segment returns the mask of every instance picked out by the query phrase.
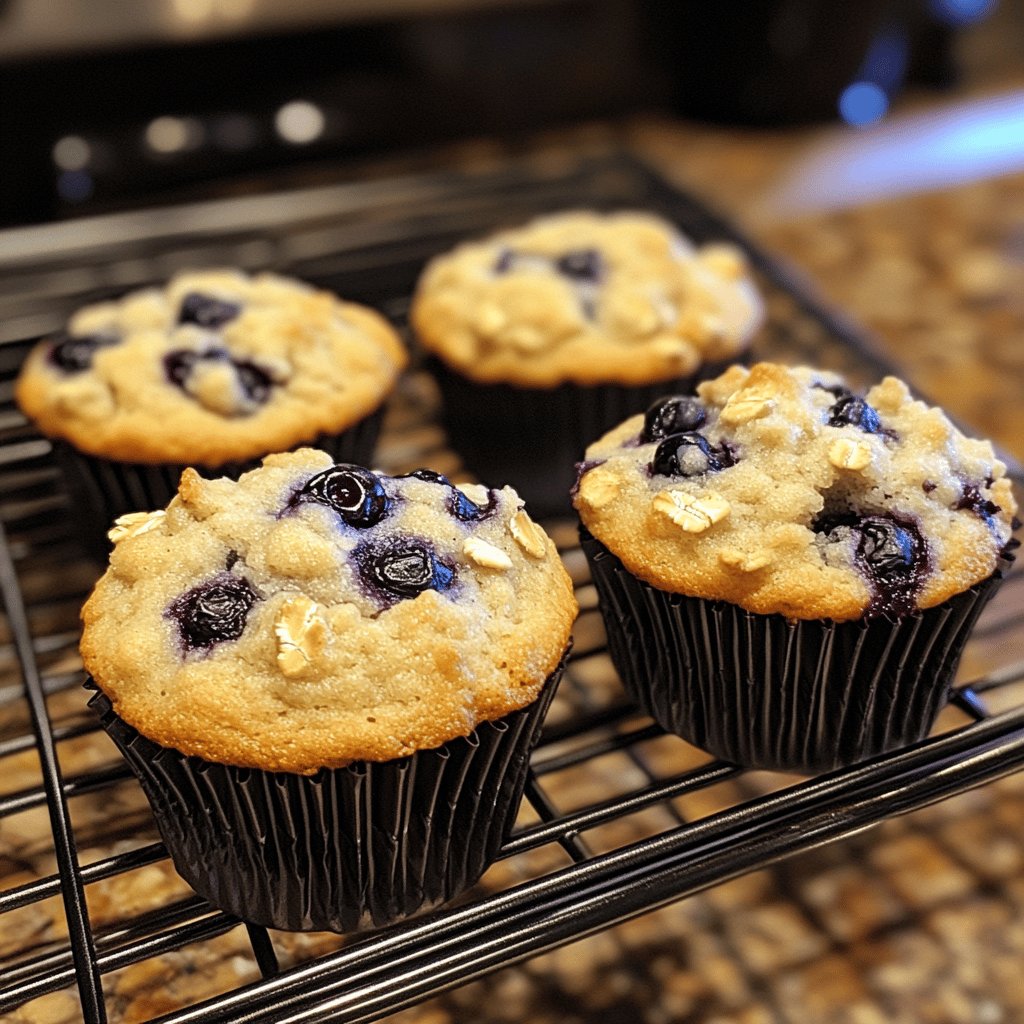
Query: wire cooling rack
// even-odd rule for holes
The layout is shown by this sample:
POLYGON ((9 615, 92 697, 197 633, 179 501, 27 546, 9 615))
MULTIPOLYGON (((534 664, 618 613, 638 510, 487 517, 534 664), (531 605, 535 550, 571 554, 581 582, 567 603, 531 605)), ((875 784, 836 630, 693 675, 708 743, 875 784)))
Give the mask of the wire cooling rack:
MULTIPOLYGON (((97 571, 77 547, 74 516, 46 443, 12 406, 13 376, 32 341, 59 327, 76 306, 165 278, 180 267, 218 265, 280 269, 378 307, 404 328, 408 298, 423 261, 466 237, 566 206, 649 209, 664 215, 697 239, 730 238, 746 247, 768 298, 769 320, 754 355, 829 366, 865 383, 890 370, 868 338, 820 302, 785 267, 750 244, 693 198, 674 189, 625 153, 569 161, 522 159, 486 173, 429 175, 233 200, 8 232, 0 236, 0 591, 5 611, 0 647, 0 1011, 32 1020, 33 1000, 64 991, 87 1024, 122 1019, 124 981, 151 972, 165 996, 131 1004, 130 1017, 171 1023, 368 1021, 736 876, 1017 770, 1024 764, 1024 619, 1021 574, 1012 575, 973 633, 951 707, 930 740, 860 766, 811 779, 742 772, 662 733, 626 701, 610 668, 592 586, 571 523, 548 523, 574 578, 582 610, 574 654, 533 762, 519 825, 481 885, 448 908, 353 939, 291 936, 245 925, 178 886, 134 780, 86 710, 77 653, 77 612, 97 571), (208 987, 178 984, 217 963, 208 987), (233 935, 228 973, 217 950, 233 935), (721 809, 694 812, 708 793, 721 809)), ((409 375, 388 417, 377 462, 393 472, 424 464, 457 475, 459 467, 436 423, 436 395, 425 373, 409 375)))

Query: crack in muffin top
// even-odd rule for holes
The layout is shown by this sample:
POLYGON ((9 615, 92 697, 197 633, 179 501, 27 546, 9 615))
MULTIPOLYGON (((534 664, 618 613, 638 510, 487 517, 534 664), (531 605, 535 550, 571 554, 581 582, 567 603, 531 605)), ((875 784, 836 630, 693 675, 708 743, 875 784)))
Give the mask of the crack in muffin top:
POLYGON ((695 395, 667 396, 641 415, 628 420, 588 447, 573 496, 584 527, 614 553, 631 573, 660 589, 729 602, 756 613, 779 613, 791 618, 848 620, 883 615, 895 618, 939 604, 993 574, 1011 538, 1017 507, 1005 469, 988 441, 966 438, 941 411, 912 398, 905 384, 891 376, 859 396, 835 373, 763 363, 748 369, 735 365, 717 378, 697 386, 695 395))

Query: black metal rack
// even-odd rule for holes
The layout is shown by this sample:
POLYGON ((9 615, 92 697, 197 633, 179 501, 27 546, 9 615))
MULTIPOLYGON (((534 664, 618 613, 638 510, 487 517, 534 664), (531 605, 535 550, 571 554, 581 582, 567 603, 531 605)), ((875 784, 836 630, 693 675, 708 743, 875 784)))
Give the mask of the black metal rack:
MULTIPOLYGON (((280 269, 378 307, 402 325, 411 289, 424 259, 466 237, 565 206, 644 208, 661 213, 697 239, 731 238, 747 248, 769 298, 769 323, 755 354, 829 365, 865 381, 890 370, 869 338, 821 303, 788 269, 750 244, 696 200, 676 190, 626 154, 571 159, 522 158, 487 173, 447 173, 225 201, 5 233, 0 242, 0 590, 7 616, 0 651, 0 709, 11 721, 0 735, 0 764, 34 750, 39 758, 39 784, 0 795, 0 854, 4 818, 47 805, 57 871, 0 892, 0 930, 6 915, 60 896, 68 925, 68 940, 29 950, 1 966, 0 1015, 42 995, 76 985, 85 1021, 106 1021, 102 981, 111 972, 186 946, 196 946, 243 925, 192 896, 96 930, 89 921, 87 887, 164 861, 163 846, 145 840, 82 864, 72 810, 78 797, 134 783, 125 765, 111 755, 97 766, 63 775, 61 750, 97 731, 82 702, 55 720, 48 704, 77 687, 77 611, 93 573, 76 544, 73 516, 46 443, 27 425, 12 404, 13 376, 33 339, 60 327, 69 312, 82 303, 164 278, 180 266, 222 264, 280 269)), ((531 768, 523 822, 502 850, 505 864, 523 864, 521 882, 487 881, 456 905, 347 942, 344 947, 279 972, 275 937, 245 925, 261 979, 158 1017, 162 1023, 370 1021, 506 965, 518 962, 748 871, 1017 770, 1024 764, 1024 619, 1021 574, 1011 576, 975 631, 986 671, 958 689, 940 734, 907 750, 813 780, 778 779, 722 811, 690 821, 679 811, 679 798, 742 777, 737 767, 702 757, 640 716, 611 681, 594 597, 569 523, 550 524, 576 580, 582 611, 574 656, 531 768), (616 753, 635 767, 634 782, 581 804, 566 801, 558 780, 616 753), (601 829, 653 809, 665 810, 662 828, 625 843, 603 841, 601 829), (538 851, 559 855, 562 866, 537 865, 529 859, 538 851), (674 763, 650 752, 667 741, 679 755, 674 763), (998 689, 999 714, 988 711, 984 695, 998 689)), ((433 422, 435 397, 421 373, 405 382, 386 427, 378 461, 387 469, 454 465, 433 422)))

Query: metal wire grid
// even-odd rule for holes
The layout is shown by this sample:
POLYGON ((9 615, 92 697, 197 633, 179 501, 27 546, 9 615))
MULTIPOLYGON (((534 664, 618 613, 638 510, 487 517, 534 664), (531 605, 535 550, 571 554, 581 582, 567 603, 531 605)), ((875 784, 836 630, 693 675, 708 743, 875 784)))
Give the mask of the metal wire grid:
MULTIPOLYGON (((192 896, 98 932, 90 925, 84 887, 162 861, 166 853, 156 842, 81 865, 68 801, 127 782, 131 775, 120 761, 63 778, 57 754, 60 745, 95 732, 96 724, 84 715, 53 723, 46 696, 79 685, 79 674, 65 666, 77 639, 75 615, 91 578, 74 541, 74 521, 45 443, 11 406, 12 379, 32 338, 60 326, 69 310, 87 300, 164 277, 179 266, 225 263, 280 268, 376 305, 400 323, 421 261, 459 239, 539 212, 572 205, 645 207, 667 215, 697 239, 737 237, 729 226, 622 154, 551 167, 527 161, 487 175, 437 175, 195 207, 154 215, 126 215, 65 227, 7 233, 7 276, 0 290, 0 579, 8 632, 0 656, 0 703, 24 702, 27 729, 0 740, 0 761, 34 748, 40 760, 41 785, 0 796, 0 819, 45 804, 49 810, 58 872, 0 893, 0 916, 59 895, 64 902, 69 941, 6 965, 0 978, 0 1013, 75 983, 88 1024, 107 1020, 101 977, 125 966, 222 935, 241 923, 192 896)), ((989 672, 957 692, 955 703, 972 723, 866 765, 780 788, 690 822, 678 810, 679 798, 741 775, 732 764, 699 761, 666 773, 649 752, 662 734, 616 692, 592 687, 590 669, 607 661, 593 595, 570 525, 554 524, 583 608, 576 648, 552 720, 534 757, 525 797, 536 819, 512 835, 500 855, 508 861, 550 847, 563 852, 567 865, 395 927, 357 938, 340 950, 280 973, 273 938, 262 928, 245 926, 262 980, 159 1018, 163 1023, 369 1021, 481 975, 564 944, 729 878, 1011 772, 1024 765, 1024 622, 1021 575, 1012 576, 975 631, 976 640, 998 654, 989 672), (615 754, 627 756, 640 782, 567 810, 556 780, 615 754), (653 835, 608 849, 596 849, 591 840, 605 826, 657 807, 667 811, 667 825, 653 835), (997 689, 1006 711, 990 714, 981 695, 997 689)), ((814 360, 868 380, 889 369, 862 335, 814 299, 784 267, 747 245, 768 291, 772 322, 758 354, 814 360)), ((379 461, 392 470, 423 463, 448 470, 452 461, 435 426, 430 388, 413 376, 388 422, 379 461)))

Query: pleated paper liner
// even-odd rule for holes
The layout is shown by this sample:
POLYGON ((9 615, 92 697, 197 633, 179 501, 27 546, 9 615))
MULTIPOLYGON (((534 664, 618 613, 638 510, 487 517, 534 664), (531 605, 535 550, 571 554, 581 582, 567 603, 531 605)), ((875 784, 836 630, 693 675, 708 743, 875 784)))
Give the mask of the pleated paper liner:
POLYGON ((695 375, 636 386, 610 384, 587 386, 565 383, 550 389, 479 383, 455 371, 434 357, 426 365, 437 381, 442 395, 441 419, 450 442, 473 474, 495 486, 512 484, 534 516, 567 516, 573 513, 568 494, 575 480, 575 464, 582 460, 585 448, 622 421, 642 411, 664 395, 689 393, 699 381, 719 375, 731 362, 708 363, 695 375))
POLYGON ((264 771, 214 763, 157 745, 122 720, 91 679, 85 685, 95 692, 89 703, 141 782, 176 869, 192 888, 214 905, 246 921, 286 930, 328 930, 344 933, 382 926, 452 899, 475 883, 495 858, 516 817, 525 784, 529 758, 564 668, 564 657, 535 702, 496 721, 481 724, 469 736, 389 762, 361 762, 309 776, 264 771))
POLYGON ((882 617, 838 623, 830 620, 790 620, 781 615, 754 614, 731 604, 662 591, 634 577, 608 549, 582 528, 581 540, 597 590, 612 660, 631 697, 666 730, 721 758, 745 767, 811 773, 848 765, 925 738, 947 700, 966 640, 980 612, 996 590, 1013 557, 1007 553, 993 576, 938 606, 894 620, 882 617))
MULTIPOLYGON (((106 534, 117 517, 126 513, 164 508, 176 494, 181 474, 188 463, 145 464, 112 460, 82 452, 66 441, 55 440, 53 444, 55 455, 65 477, 72 501, 72 508, 83 542, 91 554, 105 562, 111 549, 106 534)), ((384 404, 342 433, 321 435, 302 445, 326 450, 337 462, 352 462, 364 465, 370 464, 383 419, 384 404)), ((226 476, 236 479, 243 473, 260 466, 261 456, 250 460, 228 462, 216 467, 195 467, 204 477, 226 476)))

